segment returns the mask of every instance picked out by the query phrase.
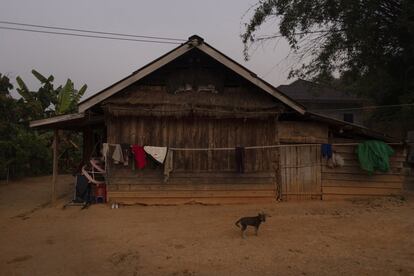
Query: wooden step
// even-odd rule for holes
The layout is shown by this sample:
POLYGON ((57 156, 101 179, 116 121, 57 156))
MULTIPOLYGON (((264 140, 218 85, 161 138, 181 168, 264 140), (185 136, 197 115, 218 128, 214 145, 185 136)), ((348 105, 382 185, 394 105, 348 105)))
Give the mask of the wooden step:
POLYGON ((194 202, 206 204, 248 203, 259 202, 274 202, 276 199, 276 194, 274 189, 268 189, 271 187, 261 190, 215 190, 211 189, 205 190, 191 190, 187 187, 188 190, 184 190, 185 187, 181 186, 174 189, 166 190, 155 189, 157 190, 121 191, 108 191, 108 201, 130 204, 182 204, 194 202))

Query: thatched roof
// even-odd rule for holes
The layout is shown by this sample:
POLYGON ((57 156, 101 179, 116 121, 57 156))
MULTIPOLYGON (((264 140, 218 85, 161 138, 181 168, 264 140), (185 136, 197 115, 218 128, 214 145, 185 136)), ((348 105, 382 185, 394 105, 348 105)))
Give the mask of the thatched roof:
POLYGON ((126 89, 122 95, 112 97, 104 101, 106 111, 115 116, 176 116, 178 117, 192 115, 209 116, 221 118, 228 117, 254 118, 275 116, 283 110, 283 105, 267 94, 261 93, 255 93, 254 87, 249 88, 235 87, 224 88, 221 93, 205 92, 200 92, 191 90, 180 92, 176 94, 168 93, 165 87, 159 86, 134 85, 126 89))
POLYGON ((257 93, 254 87, 249 88, 241 87, 232 87, 224 88, 221 93, 201 92, 191 90, 175 94, 167 92, 165 88, 166 87, 157 86, 134 85, 126 89, 121 95, 112 97, 104 101, 104 105, 108 103, 120 105, 126 104, 133 105, 148 105, 155 104, 159 105, 163 104, 182 105, 183 103, 195 106, 204 106, 225 107, 247 109, 266 109, 283 106, 280 103, 270 96, 263 93, 257 93))

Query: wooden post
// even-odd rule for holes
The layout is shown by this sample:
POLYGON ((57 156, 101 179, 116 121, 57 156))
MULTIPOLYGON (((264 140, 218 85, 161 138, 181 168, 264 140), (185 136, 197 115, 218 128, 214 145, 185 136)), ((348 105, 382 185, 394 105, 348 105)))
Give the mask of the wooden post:
POLYGON ((91 157, 93 150, 94 145, 93 136, 93 131, 91 127, 87 127, 83 129, 83 163, 86 164, 88 163, 91 157))
POLYGON ((54 204, 56 200, 56 191, 58 172, 58 137, 59 139, 58 130, 54 128, 53 150, 53 176, 51 190, 51 203, 54 204))
MULTIPOLYGON (((213 148, 214 146, 214 130, 213 128, 214 126, 211 120, 209 120, 208 123, 208 148, 213 148)), ((213 171, 213 152, 210 150, 208 150, 207 153, 207 168, 209 172, 213 171)))
MULTIPOLYGON (((275 174, 276 190, 277 193, 276 198, 279 202, 283 199, 282 190, 282 175, 281 164, 282 166, 281 159, 281 149, 279 146, 276 150, 275 174)), ((277 145, 280 145, 279 126, 280 128, 279 120, 279 116, 276 116, 275 121, 276 141, 277 145)))

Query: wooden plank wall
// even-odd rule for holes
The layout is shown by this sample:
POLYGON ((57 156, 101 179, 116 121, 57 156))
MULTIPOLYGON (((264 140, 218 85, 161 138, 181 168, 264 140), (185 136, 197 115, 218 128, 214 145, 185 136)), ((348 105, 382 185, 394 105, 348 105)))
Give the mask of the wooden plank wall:
MULTIPOLYGON (((143 170, 132 170, 131 165, 126 167, 109 163, 109 175, 108 179, 109 197, 119 202, 136 203, 153 203, 159 201, 181 203, 194 200, 206 203, 234 203, 254 201, 274 201, 276 197, 275 181, 276 177, 275 166, 278 162, 276 149, 255 149, 245 151, 245 173, 241 174, 236 172, 235 150, 217 151, 174 151, 174 169, 167 183, 163 182, 163 165, 153 168, 149 166, 143 170)), ((165 117, 161 118, 143 117, 111 117, 108 126, 108 143, 114 144, 121 143, 156 146, 209 148, 260 145, 273 145, 277 143, 277 122, 253 119, 242 120, 195 118, 173 118, 165 117)))
POLYGON ((280 159, 282 190, 281 194, 283 200, 321 199, 321 154, 320 145, 301 146, 296 146, 284 147, 280 148, 280 159))
POLYGON ((356 153, 356 146, 334 146, 333 149, 344 158, 345 166, 338 168, 330 168, 326 166, 326 160, 323 160, 322 171, 322 188, 324 200, 360 197, 397 195, 401 193, 404 181, 403 170, 403 165, 405 158, 405 153, 403 147, 393 147, 395 151, 395 155, 390 158, 390 171, 385 173, 380 172, 376 172, 372 175, 370 175, 359 167, 359 162, 356 153))
MULTIPOLYGON (((272 120, 238 119, 176 118, 128 117, 112 117, 108 129, 108 143, 121 143, 182 148, 208 148, 263 145, 273 145, 277 143, 277 122, 272 120)), ((233 150, 226 151, 175 151, 174 171, 197 172, 203 171, 212 172, 235 171, 235 155, 233 150)), ((272 171, 272 152, 266 149, 246 150, 245 167, 245 172, 255 172, 272 171)))

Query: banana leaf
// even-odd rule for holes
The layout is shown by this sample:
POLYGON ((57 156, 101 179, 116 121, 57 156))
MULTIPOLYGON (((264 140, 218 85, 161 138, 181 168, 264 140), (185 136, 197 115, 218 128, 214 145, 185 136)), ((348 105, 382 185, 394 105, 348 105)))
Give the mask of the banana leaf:
POLYGON ((48 79, 41 74, 35 70, 33 68, 32 73, 41 83, 45 83, 49 82, 48 79))
POLYGON ((59 92, 57 104, 55 108, 56 114, 63 114, 67 112, 71 106, 72 100, 73 87, 73 83, 69 78, 66 83, 59 92))
POLYGON ((18 93, 23 97, 25 101, 30 102, 28 101, 33 101, 34 99, 33 95, 31 93, 24 82, 21 78, 22 77, 18 76, 16 78, 17 83, 19 86, 19 88, 17 90, 18 93))

